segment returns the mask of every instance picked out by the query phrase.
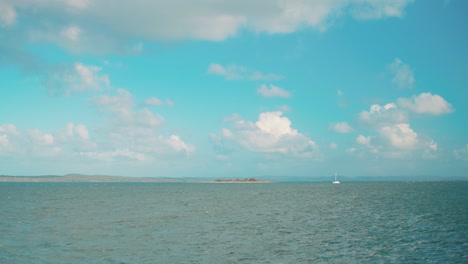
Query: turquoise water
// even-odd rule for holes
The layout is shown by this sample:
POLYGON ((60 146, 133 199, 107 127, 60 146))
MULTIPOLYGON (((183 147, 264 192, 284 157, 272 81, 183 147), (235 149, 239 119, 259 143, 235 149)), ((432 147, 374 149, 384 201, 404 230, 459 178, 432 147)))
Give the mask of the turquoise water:
POLYGON ((224 184, 100 183, 0 183, 0 263, 402 263, 468 263, 468 182, 423 182, 419 183, 389 182, 383 183, 344 183, 340 185, 325 183, 224 184))

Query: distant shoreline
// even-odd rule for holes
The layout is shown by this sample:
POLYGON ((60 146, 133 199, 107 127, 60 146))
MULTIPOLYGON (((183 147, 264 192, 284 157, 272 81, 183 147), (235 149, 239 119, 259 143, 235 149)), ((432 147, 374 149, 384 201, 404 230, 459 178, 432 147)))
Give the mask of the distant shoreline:
POLYGON ((134 177, 116 176, 96 175, 92 175, 70 174, 71 175, 57 176, 0 176, 0 182, 35 183, 111 183, 271 183, 271 181, 265 180, 257 180, 252 178, 248 179, 218 179, 178 178, 134 177))
POLYGON ((258 180, 254 178, 239 179, 237 178, 235 179, 219 179, 215 180, 215 183, 271 183, 271 181, 265 180, 258 180))
MULTIPOLYGON (((270 183, 287 182, 292 183, 296 182, 327 183, 332 183, 330 177, 302 177, 262 176, 262 179, 248 178, 244 179, 234 178, 210 178, 188 177, 173 178, 169 177, 137 177, 119 176, 97 175, 71 174, 65 175, 53 175, 31 176, 22 176, 0 175, 0 182, 32 182, 71 183, 75 182, 105 183, 230 183, 270 183)), ((388 177, 367 177, 341 177, 340 180, 342 183, 363 182, 427 182, 450 181, 468 181, 468 177, 436 177, 432 176, 420 177, 386 176, 388 177)))
POLYGON ((265 180, 259 180, 255 181, 214 181, 211 183, 217 183, 224 184, 222 183, 235 184, 248 184, 265 183, 272 183, 271 181, 265 180))
POLYGON ((163 182, 171 183, 184 182, 183 180, 175 178, 174 179, 168 178, 160 178, 138 177, 107 176, 102 176, 98 175, 94 176, 88 175, 66 175, 64 176, 0 176, 0 182, 54 182, 61 183, 84 182, 103 183, 110 182, 108 183, 117 182, 129 182, 140 183, 138 182, 147 183, 165 183, 163 182))

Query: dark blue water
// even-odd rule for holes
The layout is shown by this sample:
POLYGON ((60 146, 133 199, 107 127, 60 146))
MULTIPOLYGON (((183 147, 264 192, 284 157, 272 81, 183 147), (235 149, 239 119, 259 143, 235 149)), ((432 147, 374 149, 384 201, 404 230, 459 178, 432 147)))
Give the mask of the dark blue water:
POLYGON ((39 183, 0 183, 0 263, 402 263, 468 263, 468 182, 436 182, 400 183, 344 183, 336 186, 329 183, 217 184, 39 183))

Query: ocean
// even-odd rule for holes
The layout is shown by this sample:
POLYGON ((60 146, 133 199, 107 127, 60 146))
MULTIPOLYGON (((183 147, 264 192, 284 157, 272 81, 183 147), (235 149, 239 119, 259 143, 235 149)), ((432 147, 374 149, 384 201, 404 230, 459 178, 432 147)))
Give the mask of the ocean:
POLYGON ((217 184, 189 183, 0 183, 0 263, 267 263, 468 263, 468 182, 382 182, 330 184, 326 183, 217 184))

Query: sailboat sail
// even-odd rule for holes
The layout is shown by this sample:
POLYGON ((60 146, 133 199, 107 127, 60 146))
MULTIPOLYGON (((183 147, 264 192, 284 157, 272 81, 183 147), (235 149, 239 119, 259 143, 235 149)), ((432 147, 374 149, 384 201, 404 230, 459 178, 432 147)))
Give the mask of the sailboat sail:
POLYGON ((337 179, 337 174, 335 171, 335 180, 331 183, 336 184, 340 184, 340 183, 337 179))

